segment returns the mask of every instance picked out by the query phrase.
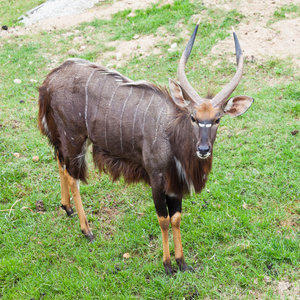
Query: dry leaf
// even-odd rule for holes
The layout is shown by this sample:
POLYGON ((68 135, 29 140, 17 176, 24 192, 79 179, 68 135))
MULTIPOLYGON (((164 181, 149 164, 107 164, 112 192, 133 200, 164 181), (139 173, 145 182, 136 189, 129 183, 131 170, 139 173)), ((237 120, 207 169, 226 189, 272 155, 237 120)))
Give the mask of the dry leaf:
POLYGON ((130 258, 130 254, 129 253, 125 253, 124 255, 123 253, 123 258, 128 259, 130 258))

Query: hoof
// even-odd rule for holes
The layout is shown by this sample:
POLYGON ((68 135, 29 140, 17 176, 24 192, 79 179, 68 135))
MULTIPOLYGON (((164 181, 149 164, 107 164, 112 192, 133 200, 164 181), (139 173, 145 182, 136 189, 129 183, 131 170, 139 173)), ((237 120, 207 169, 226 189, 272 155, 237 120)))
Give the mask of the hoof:
POLYGON ((87 232, 84 232, 82 229, 82 232, 90 243, 93 243, 95 239, 95 238, 91 231, 87 232))
POLYGON ((191 267, 185 264, 185 266, 181 267, 179 267, 180 271, 185 272, 192 272, 190 273, 194 272, 194 269, 191 267))
POLYGON ((165 261, 163 264, 165 269, 166 275, 170 276, 174 276, 176 272, 176 271, 172 266, 170 262, 165 263, 165 261))
POLYGON ((194 269, 186 264, 182 259, 176 259, 176 261, 178 265, 180 271, 184 272, 188 271, 186 272, 194 272, 194 269))
POLYGON ((66 211, 68 217, 71 217, 74 213, 73 209, 72 208, 72 207, 67 208, 65 205, 61 205, 61 208, 66 211))

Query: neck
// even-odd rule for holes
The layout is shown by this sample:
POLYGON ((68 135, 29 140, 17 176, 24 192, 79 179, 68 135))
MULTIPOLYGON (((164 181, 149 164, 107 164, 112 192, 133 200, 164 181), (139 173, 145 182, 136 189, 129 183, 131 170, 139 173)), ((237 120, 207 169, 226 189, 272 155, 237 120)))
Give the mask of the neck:
POLYGON ((212 163, 212 155, 206 159, 201 159, 196 156, 196 147, 193 140, 193 133, 192 126, 190 122, 188 114, 181 113, 177 118, 175 118, 170 130, 169 136, 171 145, 173 150, 173 158, 172 166, 173 166, 168 174, 168 188, 167 192, 186 194, 194 191, 198 193, 203 189, 206 183, 208 175, 211 169, 212 163))

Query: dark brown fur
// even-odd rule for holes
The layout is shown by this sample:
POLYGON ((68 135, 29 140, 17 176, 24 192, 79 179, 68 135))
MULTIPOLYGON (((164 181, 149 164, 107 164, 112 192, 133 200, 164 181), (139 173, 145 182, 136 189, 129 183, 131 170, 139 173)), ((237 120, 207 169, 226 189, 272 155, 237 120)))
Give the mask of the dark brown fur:
POLYGON ((93 148, 93 159, 95 164, 98 168, 100 172, 104 171, 104 172, 108 173, 112 176, 112 180, 115 181, 119 179, 123 175, 125 182, 129 184, 132 183, 136 183, 140 181, 150 184, 149 177, 145 169, 141 166, 129 160, 121 159, 123 158, 112 157, 106 152, 102 151, 95 146, 93 148))
MULTIPOLYGON (((166 130, 169 137, 170 144, 173 154, 181 163, 186 171, 186 176, 193 184, 196 192, 200 192, 205 184, 207 176, 202 176, 208 174, 211 168, 212 158, 204 161, 200 160, 196 157, 191 135, 191 127, 188 110, 178 108, 173 102, 169 93, 166 88, 157 86, 146 82, 135 83, 124 77, 120 77, 123 83, 129 86, 132 85, 137 88, 151 89, 161 97, 165 99, 173 109, 172 121, 166 130)), ((53 91, 53 87, 49 84, 54 75, 71 64, 68 62, 52 71, 47 77, 43 84, 39 89, 39 109, 38 122, 42 133, 48 137, 50 142, 53 146, 60 161, 66 168, 73 178, 86 182, 87 178, 87 170, 85 162, 80 164, 76 163, 76 158, 84 149, 87 136, 80 138, 76 146, 67 148, 62 150, 61 137, 54 119, 54 113, 51 104, 51 95, 53 91), (44 127, 43 118, 45 118, 48 128, 44 127)), ((95 164, 99 170, 110 173, 114 182, 122 175, 127 183, 135 183, 141 181, 150 184, 149 176, 144 167, 133 159, 126 157, 120 157, 113 155, 95 143, 93 146, 93 159, 95 164)), ((185 181, 178 174, 175 161, 171 157, 168 162, 168 166, 164 172, 165 192, 177 194, 182 196, 189 193, 189 188, 185 181)), ((98 68, 100 72, 106 72, 107 70, 92 64, 89 66, 94 69, 98 68)), ((116 72, 115 76, 122 76, 116 72)), ((126 152, 130 152, 130 148, 126 152)))
MULTIPOLYGON (((181 163, 186 172, 186 176, 189 181, 193 182, 195 192, 198 193, 204 188, 207 178, 212 166, 212 156, 205 160, 200 160, 195 153, 191 128, 191 124, 188 110, 182 109, 176 107, 176 112, 172 124, 169 128, 169 136, 174 155, 181 163)), ((176 165, 176 163, 172 163, 169 168, 166 177, 166 192, 184 196, 190 192, 188 186, 184 180, 178 176, 176 165)))
MULTIPOLYGON (((122 81, 130 87, 131 84, 138 88, 151 89, 165 99, 173 109, 172 121, 166 130, 169 137, 170 147, 174 155, 182 164, 186 172, 187 179, 193 182, 195 192, 200 192, 204 187, 211 168, 212 158, 205 160, 199 160, 195 154, 195 147, 192 142, 191 123, 189 117, 189 113, 187 109, 181 109, 176 106, 172 100, 170 95, 166 88, 143 82, 137 84, 124 77, 122 81)), ((39 89, 39 109, 38 122, 42 133, 48 137, 50 142, 53 146, 60 161, 66 168, 73 178, 86 182, 87 178, 87 169, 85 163, 78 165, 75 158, 81 152, 87 137, 83 137, 76 146, 78 148, 70 147, 67 149, 62 149, 61 138, 53 116, 54 113, 51 106, 51 94, 54 88, 48 85, 53 75, 60 71, 64 67, 68 66, 70 62, 66 62, 65 64, 54 70, 49 74, 43 84, 39 89), (48 130, 44 129, 43 118, 45 118, 48 126, 48 130)), ((122 175, 127 183, 135 183, 141 181, 150 184, 149 176, 144 167, 133 159, 112 155, 102 147, 95 144, 93 146, 93 161, 100 171, 109 172, 115 182, 122 175)), ((174 159, 170 157, 165 173, 164 171, 165 193, 172 193, 183 196, 189 192, 189 188, 184 179, 179 176, 174 159)), ((107 69, 98 69, 103 73, 107 69)), ((91 64, 91 67, 96 69, 98 67, 91 64)), ((130 148, 126 152, 130 152, 130 148)))

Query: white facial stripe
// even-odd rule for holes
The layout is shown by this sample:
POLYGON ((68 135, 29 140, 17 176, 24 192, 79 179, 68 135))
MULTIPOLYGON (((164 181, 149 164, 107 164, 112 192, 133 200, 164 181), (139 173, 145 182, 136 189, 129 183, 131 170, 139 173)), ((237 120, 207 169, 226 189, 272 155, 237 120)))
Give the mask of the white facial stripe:
POLYGON ((208 128, 212 126, 212 124, 208 124, 198 123, 198 124, 201 128, 206 127, 208 128))

